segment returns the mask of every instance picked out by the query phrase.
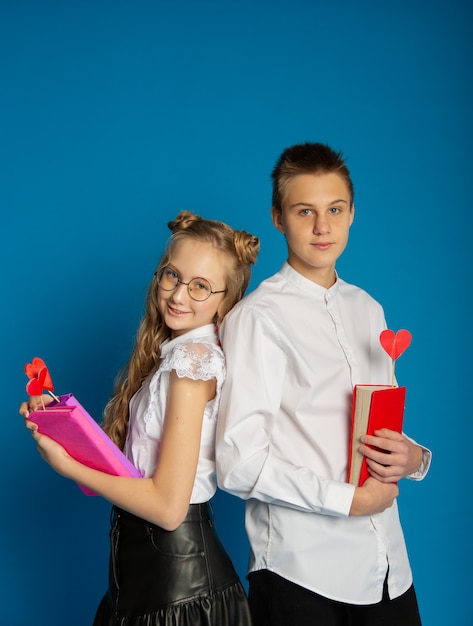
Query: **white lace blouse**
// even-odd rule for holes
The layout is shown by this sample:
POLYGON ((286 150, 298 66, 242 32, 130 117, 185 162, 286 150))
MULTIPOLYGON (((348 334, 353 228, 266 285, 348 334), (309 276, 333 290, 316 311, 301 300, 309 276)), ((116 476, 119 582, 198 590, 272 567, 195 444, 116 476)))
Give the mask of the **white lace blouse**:
POLYGON ((192 504, 208 501, 214 494, 216 489, 215 460, 215 436, 217 413, 222 386, 225 376, 225 365, 223 352, 219 345, 215 327, 213 323, 196 329, 163 343, 161 351, 161 363, 157 371, 146 379, 142 386, 130 401, 130 419, 129 430, 125 447, 125 454, 142 473, 146 477, 152 476, 156 467, 164 421, 170 371, 175 370, 179 377, 186 377, 196 380, 205 380, 216 379, 216 397, 207 403, 204 414, 199 459, 191 500, 192 504))

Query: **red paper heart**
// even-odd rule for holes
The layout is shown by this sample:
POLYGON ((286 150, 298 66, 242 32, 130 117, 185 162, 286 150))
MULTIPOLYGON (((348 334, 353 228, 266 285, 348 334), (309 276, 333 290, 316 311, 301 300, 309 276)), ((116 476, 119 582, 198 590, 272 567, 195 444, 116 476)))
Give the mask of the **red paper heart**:
POLYGON ((45 387, 45 380, 48 375, 47 367, 42 367, 38 373, 36 378, 33 378, 27 383, 26 388, 28 395, 33 396, 41 396, 45 387))
MULTIPOLYGON (((43 384, 43 389, 50 391, 54 391, 54 386, 50 375, 48 369, 46 365, 42 359, 38 357, 34 357, 31 364, 29 363, 26 364, 24 369, 27 376, 30 380, 38 377, 39 372, 45 368, 46 372, 43 384)), ((37 395, 35 394, 29 394, 32 395, 37 395)))
POLYGON ((411 342, 412 336, 410 332, 404 329, 400 330, 395 334, 394 331, 388 329, 382 331, 380 335, 380 343, 383 348, 391 358, 394 361, 408 348, 411 342))

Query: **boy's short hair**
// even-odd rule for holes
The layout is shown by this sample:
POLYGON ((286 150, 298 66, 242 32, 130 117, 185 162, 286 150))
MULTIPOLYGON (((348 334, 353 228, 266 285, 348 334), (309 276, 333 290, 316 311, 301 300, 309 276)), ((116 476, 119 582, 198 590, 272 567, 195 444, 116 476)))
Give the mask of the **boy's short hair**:
POLYGON ((336 152, 326 144, 307 142, 286 148, 277 161, 271 175, 273 183, 272 204, 277 211, 282 212, 282 203, 288 183, 293 177, 302 174, 338 173, 347 185, 351 198, 351 204, 353 204, 354 194, 354 189, 350 174, 343 158, 342 152, 336 152))

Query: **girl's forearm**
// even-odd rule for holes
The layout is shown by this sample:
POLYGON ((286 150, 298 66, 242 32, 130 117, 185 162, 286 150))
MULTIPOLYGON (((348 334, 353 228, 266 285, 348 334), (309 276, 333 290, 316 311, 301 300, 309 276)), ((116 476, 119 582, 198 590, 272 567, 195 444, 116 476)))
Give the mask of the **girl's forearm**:
POLYGON ((112 504, 142 518, 167 530, 174 530, 183 521, 188 509, 189 501, 181 496, 178 489, 167 489, 161 490, 156 487, 154 478, 136 478, 113 476, 88 467, 71 458, 68 466, 62 474, 67 477, 94 491, 112 504))

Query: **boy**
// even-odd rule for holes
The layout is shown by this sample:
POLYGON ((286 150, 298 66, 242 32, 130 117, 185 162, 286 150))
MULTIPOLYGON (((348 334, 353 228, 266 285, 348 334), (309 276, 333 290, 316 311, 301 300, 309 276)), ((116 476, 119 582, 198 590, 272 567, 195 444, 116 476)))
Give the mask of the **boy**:
POLYGON ((366 626, 419 626, 420 618, 396 502, 398 488, 394 483, 403 477, 424 478, 431 454, 403 435, 382 428, 375 437, 364 437, 361 450, 367 456, 371 476, 361 488, 346 484, 349 429, 353 385, 358 384, 391 384, 391 361, 379 345, 379 334, 386 326, 383 310, 366 292, 339 279, 334 266, 347 244, 349 231, 354 218, 353 185, 341 154, 322 144, 307 143, 286 148, 273 170, 272 222, 286 238, 289 256, 279 273, 266 280, 225 318, 221 333, 227 364, 227 377, 222 396, 217 434, 217 470, 220 487, 246 500, 246 526, 251 546, 249 592, 256 626, 300 626, 356 624, 366 626))

